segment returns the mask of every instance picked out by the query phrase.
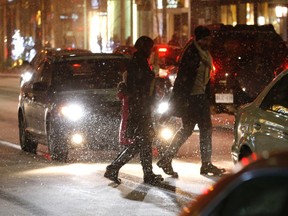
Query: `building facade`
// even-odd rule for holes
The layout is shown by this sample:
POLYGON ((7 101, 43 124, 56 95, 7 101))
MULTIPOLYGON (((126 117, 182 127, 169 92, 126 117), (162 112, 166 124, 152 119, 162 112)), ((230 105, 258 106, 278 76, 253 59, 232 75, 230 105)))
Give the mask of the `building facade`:
POLYGON ((277 32, 287 41, 287 14, 288 0, 60 0, 0 0, 0 67, 11 66, 18 59, 28 59, 32 56, 31 50, 36 50, 42 47, 65 47, 89 49, 95 52, 111 52, 115 46, 120 44, 132 45, 140 35, 145 35, 149 36, 159 43, 168 43, 174 34, 178 36, 179 43, 182 47, 193 34, 195 26, 219 23, 231 25, 242 24, 272 24, 277 32))

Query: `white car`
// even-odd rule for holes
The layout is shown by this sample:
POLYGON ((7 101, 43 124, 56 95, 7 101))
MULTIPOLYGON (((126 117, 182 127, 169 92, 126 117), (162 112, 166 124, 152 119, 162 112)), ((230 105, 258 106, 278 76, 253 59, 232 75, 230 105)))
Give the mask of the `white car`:
POLYGON ((235 118, 234 135, 234 142, 232 146, 232 158, 235 163, 255 152, 257 154, 261 153, 288 150, 288 69, 286 69, 275 78, 259 95, 253 102, 243 106, 238 111, 235 118))

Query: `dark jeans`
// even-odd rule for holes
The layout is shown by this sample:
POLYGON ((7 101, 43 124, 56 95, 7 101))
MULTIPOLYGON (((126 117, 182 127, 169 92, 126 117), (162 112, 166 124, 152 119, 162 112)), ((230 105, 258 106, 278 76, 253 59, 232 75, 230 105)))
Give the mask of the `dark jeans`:
POLYGON ((152 122, 150 122, 151 118, 150 117, 142 116, 142 120, 140 116, 138 125, 134 128, 134 140, 133 144, 128 145, 120 152, 116 158, 107 168, 107 169, 111 169, 118 170, 124 165, 130 161, 133 157, 139 153, 140 155, 140 159, 143 170, 144 176, 145 178, 145 175, 151 175, 152 173, 152 143, 154 136, 154 132, 152 122))
POLYGON ((210 108, 209 98, 204 94, 202 95, 197 95, 189 96, 188 101, 188 108, 186 113, 182 117, 182 128, 178 130, 173 139, 170 145, 165 153, 161 159, 161 161, 166 161, 167 163, 171 162, 173 158, 176 154, 180 148, 191 135, 193 132, 195 125, 198 124, 200 135, 200 147, 201 159, 202 163, 211 162, 212 148, 212 126, 210 108))

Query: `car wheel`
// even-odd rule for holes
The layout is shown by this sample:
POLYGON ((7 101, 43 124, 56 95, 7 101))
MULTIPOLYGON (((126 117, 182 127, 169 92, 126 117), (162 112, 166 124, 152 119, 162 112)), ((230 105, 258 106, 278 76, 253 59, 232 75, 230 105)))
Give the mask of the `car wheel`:
POLYGON ((21 114, 19 117, 19 131, 20 145, 22 150, 28 152, 36 154, 37 144, 37 142, 33 141, 33 140, 29 134, 25 129, 26 128, 26 124, 23 116, 21 114))
POLYGON ((48 147, 51 158, 53 160, 61 161, 66 162, 68 158, 68 151, 67 144, 59 132, 60 131, 56 129, 50 121, 47 126, 47 133, 48 147))

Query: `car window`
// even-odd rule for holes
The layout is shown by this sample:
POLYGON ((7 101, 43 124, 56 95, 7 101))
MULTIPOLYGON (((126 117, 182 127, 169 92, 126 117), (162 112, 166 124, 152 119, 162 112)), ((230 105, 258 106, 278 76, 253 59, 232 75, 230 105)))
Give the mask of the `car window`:
POLYGON ((287 86, 288 80, 288 75, 286 75, 276 84, 275 84, 264 99, 260 107, 265 110, 269 110, 286 115, 288 115, 288 84, 287 86))
POLYGON ((45 63, 43 60, 41 63, 40 61, 38 66, 34 71, 33 78, 32 82, 34 83, 36 82, 40 82, 41 80, 42 75, 42 71, 45 65, 45 63))
POLYGON ((42 52, 38 52, 33 59, 32 58, 31 64, 36 70, 37 68, 41 62, 45 58, 45 54, 42 52))
POLYGON ((89 89, 101 89, 116 88, 118 83, 122 80, 122 75, 124 71, 126 71, 128 61, 124 60, 116 59, 94 60, 78 60, 68 61, 56 63, 55 67, 55 71, 53 81, 56 89, 61 90, 89 89))
POLYGON ((41 81, 47 83, 49 86, 51 83, 51 78, 52 80, 51 73, 51 64, 50 64, 47 62, 45 62, 41 68, 41 81))
POLYGON ((243 183, 239 186, 226 197, 210 215, 213 216, 219 215, 224 216, 269 216, 274 215, 272 216, 288 215, 287 209, 288 203, 288 176, 266 176, 264 177, 260 177, 249 180, 243 183))

